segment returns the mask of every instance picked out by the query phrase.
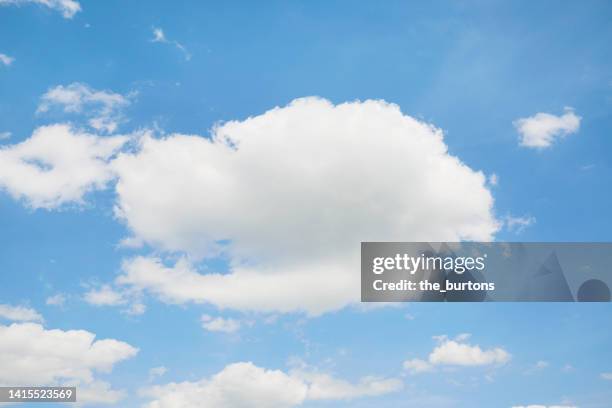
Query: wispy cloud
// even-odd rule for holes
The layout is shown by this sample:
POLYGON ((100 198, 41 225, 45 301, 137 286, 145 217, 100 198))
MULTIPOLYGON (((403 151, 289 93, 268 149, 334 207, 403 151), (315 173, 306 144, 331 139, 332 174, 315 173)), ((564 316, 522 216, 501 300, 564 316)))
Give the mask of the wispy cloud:
POLYGON ((550 364, 548 361, 540 360, 534 364, 527 369, 524 373, 526 375, 531 375, 541 371, 544 370, 550 366, 550 364))
POLYGON ((66 296, 60 293, 55 295, 51 296, 46 299, 46 303, 47 305, 58 306, 62 306, 64 305, 66 300, 66 296))
POLYGON ((159 367, 154 367, 149 370, 149 382, 153 381, 154 379, 162 376, 167 372, 167 368, 163 366, 157 366, 159 367))
POLYGON ((528 227, 532 225, 536 222, 536 218, 532 216, 517 216, 507 215, 503 220, 508 231, 514 232, 519 235, 522 232, 528 227))
POLYGON ((26 322, 39 322, 43 321, 43 317, 37 312, 33 309, 27 307, 19 306, 13 306, 6 304, 0 304, 0 318, 13 321, 26 322))
POLYGON ((131 93, 124 95, 109 91, 94 89, 85 84, 76 82, 65 86, 60 85, 50 89, 41 97, 41 101, 37 109, 37 113, 45 113, 56 107, 66 113, 81 114, 88 118, 88 124, 93 128, 99 131, 114 132, 118 127, 120 123, 124 121, 122 110, 131 103, 131 99, 136 93, 131 93))
POLYGON ((487 179, 489 185, 492 186, 497 186, 499 183, 499 178, 497 174, 495 173, 490 174, 487 179))
POLYGON ((580 166, 580 170, 584 171, 588 171, 594 169, 596 167, 595 164, 588 164, 580 166))
POLYGON ((186 47, 177 41, 173 40, 169 40, 166 36, 162 28, 154 27, 153 30, 153 38, 151 41, 155 43, 162 43, 174 45, 178 49, 184 54, 185 60, 189 61, 193 55, 188 51, 186 47))
MULTIPOLYGON (((2 53, 0 53, 0 64, 7 66, 9 66, 14 62, 15 58, 14 58, 2 53)), ((3 0, 0 0, 0 4, 2 4, 1 1, 3 0)))
POLYGON ((141 302, 137 293, 123 290, 118 290, 109 285, 104 285, 98 288, 93 288, 84 294, 83 299, 89 304, 95 306, 109 306, 113 307, 120 306, 127 306, 122 311, 122 313, 133 316, 141 315, 145 313, 147 307, 141 302))

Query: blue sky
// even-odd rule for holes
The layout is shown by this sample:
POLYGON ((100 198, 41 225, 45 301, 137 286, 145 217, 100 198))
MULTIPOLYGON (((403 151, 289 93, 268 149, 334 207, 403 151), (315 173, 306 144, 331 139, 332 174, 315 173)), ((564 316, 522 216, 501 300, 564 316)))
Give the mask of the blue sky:
MULTIPOLYGON (((0 130, 2 151, 12 151, 42 126, 67 123, 104 141, 125 134, 128 141, 112 154, 135 155, 120 165, 110 154, 101 160, 115 172, 99 188, 87 183, 87 192, 58 203, 37 206, 33 197, 47 187, 35 184, 28 191, 6 187, 23 176, 0 169, 0 304, 36 310, 45 320, 0 317, 0 325, 40 324, 46 330, 87 330, 100 339, 116 339, 139 350, 112 361, 110 373, 87 365, 96 380, 125 391, 124 398, 109 405, 135 408, 156 399, 137 392, 155 385, 207 379, 234 363, 249 362, 264 370, 280 370, 293 380, 312 387, 314 373, 322 373, 354 385, 367 375, 384 378, 389 392, 347 398, 305 398, 299 406, 352 407, 508 407, 538 404, 544 406, 609 407, 612 396, 611 308, 606 304, 417 304, 371 309, 348 303, 312 312, 317 298, 288 312, 275 305, 236 306, 241 301, 164 292, 146 280, 116 283, 117 276, 129 275, 124 264, 137 257, 160 259, 169 269, 184 259, 194 271, 231 274, 248 255, 277 258, 271 265, 294 266, 303 261, 266 246, 278 241, 277 227, 264 217, 261 249, 221 206, 235 210, 231 200, 212 199, 208 216, 198 209, 177 207, 180 222, 147 203, 181 192, 170 187, 186 181, 179 163, 166 167, 152 160, 188 152, 173 133, 207 139, 216 125, 246 145, 249 134, 263 138, 277 129, 266 111, 280 106, 288 124, 305 111, 325 112, 325 123, 339 128, 369 98, 396 104, 404 115, 443 130, 447 149, 470 169, 451 171, 471 188, 463 198, 447 197, 450 206, 462 210, 448 219, 485 220, 473 228, 462 221, 442 239, 491 237, 503 241, 611 241, 612 113, 612 4, 604 1, 566 2, 411 2, 285 1, 257 3, 79 1, 81 10, 68 17, 61 11, 70 0, 42 4, 0 1, 0 52, 12 61, 0 64, 0 130), (423 372, 413 373, 402 365, 412 359, 426 360, 431 351, 453 342, 485 353, 499 347, 511 356, 507 361, 485 358, 470 364, 436 364, 423 372), (74 92, 119 95, 125 103, 108 114, 95 102, 79 102, 78 110, 50 95, 51 110, 39 109, 51 90, 81 83, 74 92), (519 143, 524 134, 516 124, 521 117, 549 127, 533 137, 552 136, 554 143, 538 148, 519 143), (179 175, 149 197, 129 175, 147 171, 153 165, 152 178, 179 175), (233 241, 219 257, 183 229, 193 216, 197 231, 217 242, 233 241), (239 323, 239 330, 203 329, 202 315, 239 323), (346 117, 314 100, 291 106, 292 100, 311 96, 323 97, 332 106, 348 102, 346 117), (112 131, 94 128, 87 121, 100 116, 118 123, 112 131), (151 131, 150 156, 141 155, 139 136, 151 131), (128 236, 144 242, 138 249, 118 244, 128 236), (118 215, 116 207, 135 208, 136 214, 118 215), (247 119, 261 117, 262 135, 247 119), (571 112, 580 118, 577 126, 565 122, 571 112), (165 367, 165 374, 151 377, 150 368, 165 367), (48 305, 48 298, 61 294, 63 301, 48 305), (104 300, 93 301, 88 293, 105 294, 104 300), (474 182, 478 170, 490 181, 474 182), (488 193, 495 202, 489 212, 486 207, 488 193), (154 42, 156 28, 163 30, 163 37, 154 42), (237 130, 222 124, 237 120, 237 130), (128 309, 145 305, 144 314, 128 309), (545 124, 538 113, 551 115, 545 124)), ((280 156, 262 149, 275 146, 289 153, 291 146, 272 136, 249 148, 277 166, 286 165, 280 156)), ((281 177, 296 169, 289 165, 279 175, 280 188, 264 186, 271 195, 291 194, 294 180, 281 177)), ((306 150, 323 141, 310 129, 294 132, 306 150)), ((387 104, 357 114, 373 124, 387 104)), ((51 382, 88 381, 73 375, 63 377, 49 368, 51 382)), ((348 169, 366 176, 378 163, 384 176, 384 161, 348 169)), ((194 159, 215 162, 220 156, 204 147, 194 159)), ((293 225, 296 233, 310 234, 305 222, 293 225)), ((344 248, 331 232, 321 240, 344 248)), ((436 153, 439 168, 447 164, 450 156, 436 153)), ((264 213, 254 202, 240 210, 264 213)), ((423 228, 423 241, 440 235, 423 228)), ((232 170, 227 177, 252 185, 232 170)), ((350 239, 367 239, 348 227, 350 239)), ((334 186, 335 173, 319 182, 334 186)), ((406 233, 405 240, 420 240, 416 232, 406 233)), ((373 125, 374 133, 387 131, 386 125, 373 125)), ((311 217, 308 207, 294 216, 311 217)), ((351 193, 340 188, 340 203, 351 193)), ((216 184, 193 184, 191 191, 216 184)), ((179 203, 201 196, 186 195, 179 203)), ((427 132, 411 124, 413 132, 427 132)), ((0 383, 12 375, 4 371, 0 383)), ((70 143, 57 147, 70 151, 70 143)))

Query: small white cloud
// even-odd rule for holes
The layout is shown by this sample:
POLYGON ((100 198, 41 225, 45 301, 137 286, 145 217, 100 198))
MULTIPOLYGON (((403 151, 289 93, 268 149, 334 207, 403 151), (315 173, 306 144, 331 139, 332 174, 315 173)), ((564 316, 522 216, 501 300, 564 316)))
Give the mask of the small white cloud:
POLYGON ((192 57, 189 51, 182 44, 177 41, 173 40, 169 40, 162 29, 158 27, 153 27, 153 38, 150 42, 164 43, 173 45, 182 52, 186 60, 189 61, 192 57))
POLYGON ((47 305, 58 306, 63 306, 66 300, 66 296, 60 293, 49 297, 45 300, 47 305))
POLYGON ((24 5, 29 3, 36 4, 50 8, 56 10, 60 12, 64 18, 70 19, 74 17, 77 12, 81 11, 80 3, 74 0, 0 0, 0 6, 13 5, 19 6, 24 5))
POLYGON ((45 113, 56 107, 65 113, 81 114, 88 118, 88 125, 98 131, 103 131, 109 133, 113 133, 124 120, 122 110, 131 104, 131 99, 136 93, 125 95, 103 90, 95 90, 85 84, 76 82, 66 86, 60 85, 50 89, 41 97, 40 103, 37 109, 38 114, 45 113))
POLYGON ((123 314, 124 313, 131 316, 136 316, 144 314, 146 311, 146 305, 140 302, 132 302, 127 309, 123 310, 123 314))
POLYGON ((532 216, 526 216, 518 217, 507 215, 503 220, 507 229, 512 232, 519 234, 525 230, 528 227, 532 225, 536 222, 536 218, 532 216))
POLYGON ((5 140, 9 139, 12 135, 12 133, 7 131, 5 132, 0 132, 0 140, 5 140))
POLYGON ((101 306, 116 306, 126 304, 127 300, 123 294, 119 292, 114 290, 110 285, 104 285, 98 289, 93 289, 88 292, 84 295, 84 300, 88 303, 92 305, 101 306))
POLYGON ((550 147, 557 138, 561 138, 577 132, 580 126, 581 117, 576 115, 572 108, 565 108, 564 114, 560 116, 556 116, 548 113, 538 113, 531 117, 518 119, 512 123, 520 134, 519 141, 519 145, 531 148, 542 149, 550 147))
MULTIPOLYGON (((14 58, 2 53, 0 53, 0 64, 7 66, 9 66, 13 63, 15 59, 14 58)), ((0 0, 0 5, 2 4, 2 0, 0 0)))
POLYGON ((426 372, 432 371, 434 366, 427 361, 420 359, 414 359, 410 360, 406 360, 403 364, 403 368, 408 371, 412 374, 416 374, 426 372))
POLYGON ((211 316, 205 314, 201 318, 203 328, 209 331, 227 333, 233 333, 239 330, 241 326, 240 321, 233 319, 229 318, 227 319, 219 317, 214 318, 211 316))
POLYGON ((447 335, 433 337, 438 343, 429 355, 426 360, 420 359, 415 359, 404 361, 403 367, 412 374, 416 374, 433 370, 437 366, 460 366, 469 367, 506 364, 510 360, 511 356, 507 351, 501 348, 482 349, 480 346, 467 343, 470 337, 470 334, 462 334, 453 339, 449 339, 447 335))
POLYGON ((612 380, 612 372, 603 372, 605 373, 601 373, 601 378, 605 380, 612 380))
POLYGON ((19 306, 13 306, 5 304, 0 304, 0 319, 4 319, 12 321, 27 322, 42 322, 43 318, 40 314, 33 309, 27 307, 19 306))
POLYGON ((429 356, 429 361, 435 365, 475 366, 489 365, 494 364, 506 364, 510 359, 510 354, 503 349, 496 348, 485 350, 481 349, 478 345, 472 345, 458 341, 446 340, 436 347, 429 356))

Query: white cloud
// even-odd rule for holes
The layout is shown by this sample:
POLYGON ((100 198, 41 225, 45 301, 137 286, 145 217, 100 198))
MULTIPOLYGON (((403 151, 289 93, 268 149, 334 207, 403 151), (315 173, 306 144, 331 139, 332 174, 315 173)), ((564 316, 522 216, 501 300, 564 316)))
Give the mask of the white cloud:
POLYGON ((99 137, 72 129, 67 125, 52 125, 37 128, 29 139, 17 144, 0 147, 0 186, 16 199, 23 199, 31 208, 55 208, 70 202, 83 203, 83 197, 87 192, 104 187, 113 177, 107 162, 119 148, 127 141, 127 137, 99 137))
POLYGON ((119 292, 114 290, 110 285, 104 285, 98 289, 93 289, 84 294, 84 299, 87 303, 98 306, 113 306, 122 305, 128 302, 123 294, 119 292))
POLYGON ((227 319, 219 317, 214 318, 208 315, 203 315, 201 318, 203 328, 209 331, 227 333, 233 333, 239 330, 242 324, 238 320, 229 318, 227 319))
POLYGON ((144 314, 146 310, 146 306, 140 301, 138 294, 131 291, 117 290, 110 285, 102 285, 101 287, 91 289, 83 295, 83 299, 88 303, 95 306, 122 306, 127 305, 127 307, 121 311, 123 313, 131 316, 135 316, 144 314))
POLYGON ((122 154, 111 164, 118 175, 117 192, 117 215, 127 223, 134 236, 159 249, 189 253, 189 257, 169 266, 154 258, 135 258, 126 262, 119 282, 152 292, 165 301, 174 303, 209 302, 221 307, 249 310, 286 312, 300 310, 315 314, 337 309, 359 300, 359 250, 361 241, 426 240, 436 241, 489 240, 499 227, 493 213, 493 200, 483 174, 472 170, 448 152, 440 130, 402 114, 398 106, 379 101, 354 102, 335 105, 320 98, 304 98, 243 121, 232 121, 214 128, 212 139, 195 136, 174 135, 160 139, 143 136, 139 152, 122 154), (230 274, 201 273, 187 259, 217 256, 220 252, 230 258, 230 274))
POLYGON ((161 42, 165 43, 168 42, 168 41, 162 29, 160 28, 154 27, 153 30, 154 37, 152 40, 152 42, 161 42))
POLYGON ((13 306, 5 304, 0 304, 0 319, 4 319, 12 321, 27 322, 42 322, 43 318, 40 314, 33 309, 21 306, 13 306))
POLYGON ((604 372, 606 373, 601 373, 601 378, 605 380, 612 380, 612 372, 604 372))
POLYGON ((47 305, 59 306, 63 306, 66 300, 66 296, 60 293, 49 297, 45 300, 47 305))
POLYGON ((503 220, 507 229, 512 232, 518 234, 524 231, 528 227, 532 225, 536 222, 536 218, 532 216, 516 216, 507 215, 503 220))
POLYGON ((149 381, 151 381, 156 378, 162 376, 167 372, 167 368, 163 366, 157 366, 159 367, 154 367, 149 370, 149 381))
POLYGON ((188 406, 209 406, 219 408, 257 407, 262 408, 288 408, 300 405, 307 400, 347 400, 360 397, 381 395, 399 390, 403 386, 399 379, 383 379, 371 377, 364 378, 355 384, 334 377, 328 374, 317 373, 295 370, 288 373, 278 370, 267 370, 256 366, 248 361, 229 365, 209 379, 205 379, 195 382, 171 383, 142 390, 143 395, 153 399, 146 407, 151 408, 180 408, 188 406))
POLYGON ((41 5, 56 10, 60 12, 64 18, 71 19, 77 12, 81 11, 80 3, 74 0, 0 0, 0 6, 7 5, 16 5, 18 6, 30 3, 41 5))
POLYGON ((537 113, 536 115, 526 118, 522 118, 512 122, 520 135, 519 144, 526 147, 540 149, 547 148, 551 146, 555 140, 577 132, 580 126, 581 117, 576 115, 572 108, 565 108, 564 114, 560 116, 556 116, 548 113, 537 113))
POLYGON ((525 373, 526 375, 530 375, 534 374, 539 371, 541 371, 549 367, 550 363, 546 361, 542 360, 541 360, 539 361, 538 361, 526 370, 525 373))
POLYGON ((147 306, 142 303, 136 301, 131 303, 128 308, 122 312, 128 315, 135 316, 144 314, 146 311, 146 307, 147 306))
POLYGON ((49 111, 54 108, 58 108, 66 113, 83 114, 89 119, 88 123, 93 129, 110 133, 115 131, 123 120, 122 110, 129 105, 132 94, 126 96, 113 92, 93 89, 85 84, 75 82, 69 85, 65 86, 60 85, 50 89, 41 97, 41 101, 37 109, 37 113, 44 113, 49 111))
MULTIPOLYGON (((2 53, 0 53, 0 64, 7 66, 9 66, 13 63, 15 59, 14 58, 2 53)), ((2 0, 0 0, 0 5, 2 4, 2 0)))
POLYGON ((116 363, 134 356, 139 350, 126 343, 112 339, 95 340, 95 334, 82 330, 48 330, 39 324, 33 323, 15 323, 9 326, 0 325, 0 384, 22 384, 35 385, 56 384, 62 381, 77 381, 90 384, 94 379, 93 372, 110 372, 116 363))
POLYGON ((450 340, 447 336, 439 336, 435 337, 438 343, 429 355, 427 360, 419 359, 408 360, 404 362, 404 368, 413 374, 431 371, 437 366, 464 366, 468 367, 492 365, 501 365, 505 364, 510 360, 511 356, 507 351, 499 347, 488 349, 483 349, 478 345, 472 345, 467 342, 470 336, 468 334, 464 334, 450 340))
POLYGON ((189 61, 192 56, 188 50, 182 44, 177 41, 173 40, 169 40, 166 36, 162 28, 154 27, 153 30, 153 37, 152 42, 162 43, 174 45, 176 48, 182 52, 186 60, 189 61))
POLYGON ((510 360, 510 354, 503 349, 496 348, 485 350, 481 349, 478 345, 473 345, 451 340, 445 340, 435 348, 429 356, 429 361, 435 365, 477 366, 496 364, 504 364, 510 360))
POLYGON ((12 135, 12 133, 10 132, 6 131, 4 132, 0 132, 0 141, 9 139, 12 135))
POLYGON ((432 364, 427 361, 418 358, 404 361, 403 365, 404 369, 408 371, 412 374, 416 374, 426 372, 432 371, 434 367, 432 364))

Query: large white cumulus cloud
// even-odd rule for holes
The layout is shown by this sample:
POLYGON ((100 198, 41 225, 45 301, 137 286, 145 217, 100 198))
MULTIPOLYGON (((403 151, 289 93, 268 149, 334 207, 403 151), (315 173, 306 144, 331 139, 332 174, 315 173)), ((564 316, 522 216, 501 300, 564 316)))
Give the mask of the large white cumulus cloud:
POLYGON ((164 265, 160 260, 139 258, 126 262, 122 283, 153 291, 163 299, 178 302, 195 301, 210 302, 220 307, 259 310, 301 310, 317 313, 338 308, 357 300, 359 295, 359 250, 361 241, 379 241, 490 240, 498 227, 493 211, 493 200, 482 173, 471 169, 449 153, 440 130, 401 113, 398 106, 380 101, 353 102, 336 105, 320 98, 304 98, 243 121, 231 121, 215 128, 211 139, 196 136, 173 135, 160 139, 144 137, 138 152, 121 154, 110 164, 117 175, 117 212, 136 237, 161 250, 188 253, 188 259, 214 256, 221 252, 231 260, 230 274, 201 274, 184 260, 175 265, 164 265))

